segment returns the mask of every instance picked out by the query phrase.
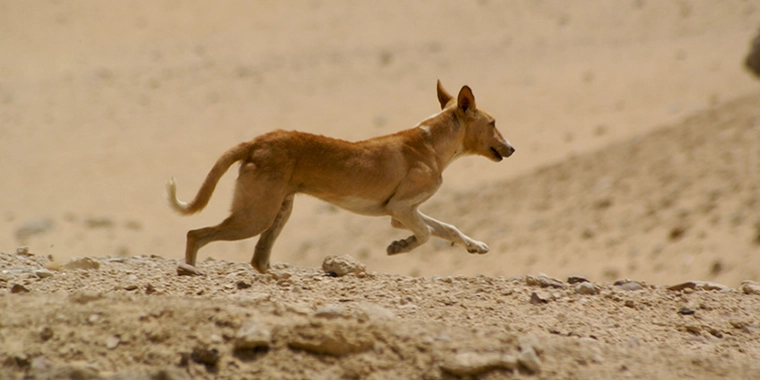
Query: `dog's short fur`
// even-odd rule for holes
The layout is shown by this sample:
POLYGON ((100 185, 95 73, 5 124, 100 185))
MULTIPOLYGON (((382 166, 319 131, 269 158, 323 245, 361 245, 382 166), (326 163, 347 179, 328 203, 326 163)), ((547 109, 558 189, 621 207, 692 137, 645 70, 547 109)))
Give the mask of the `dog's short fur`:
POLYGON ((230 216, 219 225, 188 231, 185 257, 186 267, 195 265, 198 250, 210 242, 221 240, 241 240, 261 234, 251 262, 253 267, 264 274, 268 270, 271 248, 290 215, 295 193, 305 193, 355 213, 376 216, 389 215, 393 227, 411 230, 413 234, 405 239, 394 241, 387 248, 387 254, 408 252, 426 242, 431 234, 464 247, 471 253, 487 253, 488 246, 465 235, 455 227, 422 214, 417 208, 435 193, 442 183, 442 172, 454 159, 464 155, 481 155, 497 162, 513 154, 514 149, 496 129, 494 117, 477 108, 471 89, 465 85, 454 99, 438 81, 437 92, 442 111, 420 122, 415 128, 359 142, 349 142, 307 133, 277 130, 237 145, 223 154, 212 168, 194 199, 187 204, 176 198, 176 187, 173 177, 167 184, 167 195, 170 207, 184 215, 200 211, 206 206, 219 179, 233 163, 241 161, 230 216))

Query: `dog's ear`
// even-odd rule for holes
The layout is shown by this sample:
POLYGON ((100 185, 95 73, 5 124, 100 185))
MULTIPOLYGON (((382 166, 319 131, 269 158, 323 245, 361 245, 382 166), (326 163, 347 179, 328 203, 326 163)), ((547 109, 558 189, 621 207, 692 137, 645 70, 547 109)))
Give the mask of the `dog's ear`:
POLYGON ((437 83, 437 95, 442 109, 446 108, 445 107, 448 103, 448 102, 454 97, 446 91, 443 87, 440 80, 438 80, 437 83))
POLYGON ((464 112, 471 109, 473 110, 476 109, 476 105, 474 96, 471 89, 467 85, 463 86, 458 95, 458 107, 464 112))

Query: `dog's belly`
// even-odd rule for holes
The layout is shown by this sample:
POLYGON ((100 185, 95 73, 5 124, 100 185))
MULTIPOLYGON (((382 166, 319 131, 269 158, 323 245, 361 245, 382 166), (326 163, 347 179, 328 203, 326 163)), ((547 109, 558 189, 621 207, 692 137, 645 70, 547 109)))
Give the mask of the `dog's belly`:
POLYGON ((329 198, 317 197, 325 201, 341 208, 361 215, 374 216, 386 215, 386 213, 383 202, 375 200, 366 199, 353 196, 343 196, 345 197, 329 198))

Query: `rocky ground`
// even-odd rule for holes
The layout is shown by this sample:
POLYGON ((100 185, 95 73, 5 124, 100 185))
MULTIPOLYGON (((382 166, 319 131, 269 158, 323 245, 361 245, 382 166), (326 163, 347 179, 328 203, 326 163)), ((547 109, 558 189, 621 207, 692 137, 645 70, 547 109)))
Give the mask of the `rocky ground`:
POLYGON ((746 281, 738 290, 706 281, 657 286, 635 281, 595 282, 578 277, 562 281, 540 274, 517 277, 455 276, 416 278, 375 273, 349 257, 337 257, 338 266, 318 269, 279 264, 267 275, 257 274, 246 264, 207 259, 199 264, 206 276, 177 276, 178 261, 154 256, 80 258, 62 264, 23 251, 0 255, 0 283, 5 289, 0 295, 0 379, 169 379, 212 378, 407 379, 500 378, 571 379, 647 378, 746 379, 760 377, 760 284, 746 281))

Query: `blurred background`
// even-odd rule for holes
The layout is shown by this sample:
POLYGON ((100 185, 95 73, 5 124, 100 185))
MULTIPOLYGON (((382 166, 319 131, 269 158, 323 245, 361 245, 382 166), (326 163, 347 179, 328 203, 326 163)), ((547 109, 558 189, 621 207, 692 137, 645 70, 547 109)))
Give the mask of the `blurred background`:
MULTIPOLYGON (((218 156, 232 145, 273 129, 300 130, 354 141, 406 129, 439 110, 434 87, 438 78, 453 94, 465 83, 473 88, 479 107, 488 110, 518 153, 498 165, 479 157, 462 158, 447 169, 441 191, 422 208, 427 214, 457 226, 465 233, 492 246, 490 254, 475 256, 436 240, 409 254, 386 257, 385 245, 407 234, 391 228, 388 219, 355 216, 305 196, 297 197, 294 214, 275 246, 272 261, 317 267, 326 255, 350 254, 366 263, 369 270, 410 275, 519 275, 542 272, 555 276, 582 275, 598 282, 629 278, 661 284, 700 279, 736 285, 743 279, 760 280, 760 84, 742 65, 760 24, 760 1, 744 0, 508 1, 213 1, 0 1, 0 252, 14 252, 19 245, 59 261, 86 256, 153 255, 183 258, 186 230, 219 223, 227 214, 236 169, 223 178, 207 210, 189 218, 173 214, 164 203, 164 183, 171 175, 177 177, 180 199, 190 200, 218 156)), ((248 262, 257 239, 210 245, 201 250, 198 257, 248 262)))

